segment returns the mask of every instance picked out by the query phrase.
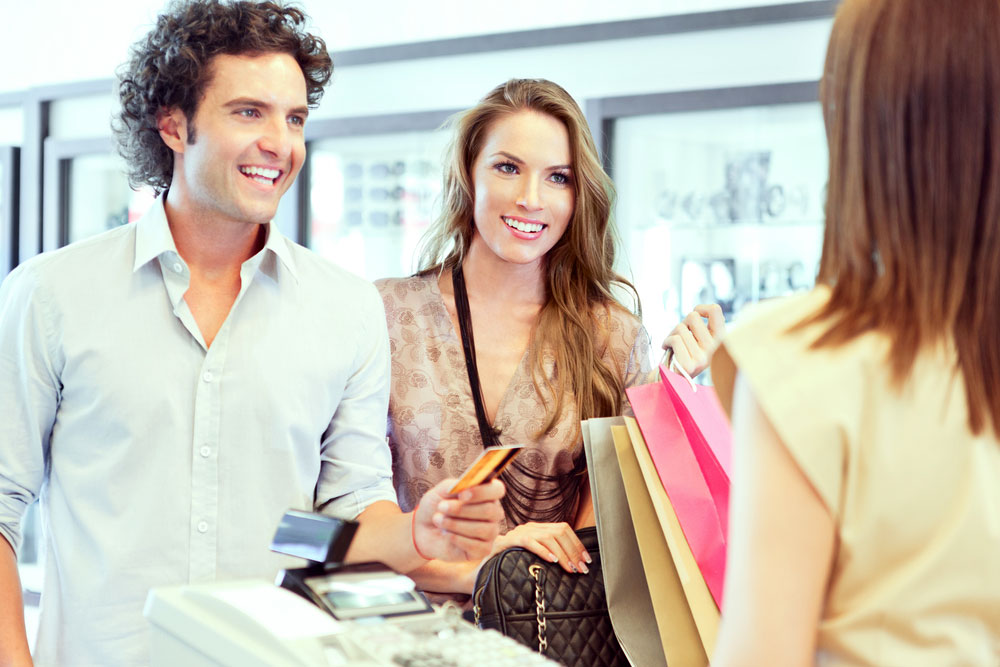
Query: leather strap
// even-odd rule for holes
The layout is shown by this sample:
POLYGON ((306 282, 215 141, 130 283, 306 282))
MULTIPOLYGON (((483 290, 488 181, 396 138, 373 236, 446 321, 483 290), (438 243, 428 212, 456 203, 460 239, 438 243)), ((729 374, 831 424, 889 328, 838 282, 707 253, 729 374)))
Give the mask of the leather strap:
MULTIPOLYGON (((499 475, 508 491, 500 501, 510 527, 531 521, 552 522, 572 522, 577 503, 586 465, 581 445, 572 470, 561 475, 548 475, 529 469, 518 457, 499 475), (539 505, 547 509, 541 511, 535 509, 539 505)), ((484 447, 501 446, 500 432, 491 425, 486 414, 478 370, 468 297, 461 265, 452 269, 452 279, 455 296, 455 302, 467 371, 472 391, 478 425, 484 447)))
POLYGON ((478 424, 484 447, 500 445, 499 433, 489 422, 485 409, 480 379, 478 370, 468 297, 461 264, 452 270, 452 279, 455 297, 455 302, 467 371, 471 387, 478 424))

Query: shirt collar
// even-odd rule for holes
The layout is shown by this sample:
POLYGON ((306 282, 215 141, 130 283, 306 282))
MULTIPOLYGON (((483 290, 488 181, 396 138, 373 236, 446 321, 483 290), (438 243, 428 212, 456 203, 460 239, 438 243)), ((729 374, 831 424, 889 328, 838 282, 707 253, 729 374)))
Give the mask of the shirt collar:
POLYGON ((160 195, 155 201, 148 211, 136 222, 136 243, 133 273, 154 259, 165 253, 171 252, 179 256, 168 225, 163 205, 164 195, 160 195))
POLYGON ((291 253, 290 244, 273 220, 266 225, 266 241, 261 253, 263 257, 259 268, 273 279, 277 281, 277 270, 275 258, 286 268, 293 279, 297 282, 298 278, 297 268, 291 253))
MULTIPOLYGON (((179 257, 167 220, 164 207, 165 193, 158 197, 150 208, 136 223, 136 242, 133 272, 137 271, 152 260, 167 253, 179 257)), ((294 280, 298 280, 297 270, 287 239, 272 221, 266 224, 266 240, 262 251, 247 261, 259 265, 260 270, 277 281, 277 261, 268 258, 272 256, 283 264, 294 280)))

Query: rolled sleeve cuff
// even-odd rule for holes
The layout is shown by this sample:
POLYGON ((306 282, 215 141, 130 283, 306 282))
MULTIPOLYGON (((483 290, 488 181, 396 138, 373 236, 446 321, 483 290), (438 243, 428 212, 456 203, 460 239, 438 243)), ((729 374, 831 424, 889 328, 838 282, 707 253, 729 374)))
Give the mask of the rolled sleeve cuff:
POLYGON ((377 483, 330 500, 322 508, 322 513, 340 518, 355 519, 368 507, 376 502, 385 500, 397 504, 397 499, 391 477, 381 477, 377 483))
POLYGON ((9 496, 0 496, 0 534, 11 546, 16 557, 20 555, 21 542, 22 536, 20 528, 22 518, 27 507, 9 496), (11 507, 12 504, 16 504, 20 507, 11 507))

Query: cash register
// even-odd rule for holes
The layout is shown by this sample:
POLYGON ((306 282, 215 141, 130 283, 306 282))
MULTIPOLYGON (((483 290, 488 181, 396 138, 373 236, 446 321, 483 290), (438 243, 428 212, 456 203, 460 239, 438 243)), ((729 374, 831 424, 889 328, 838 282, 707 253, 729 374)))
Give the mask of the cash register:
POLYGON ((410 579, 378 563, 347 565, 343 562, 357 523, 294 510, 285 514, 271 545, 273 551, 306 559, 307 566, 280 571, 275 585, 266 581, 236 581, 152 589, 144 611, 151 628, 151 667, 239 665, 243 666, 300 665, 426 667, 461 667, 554 665, 536 652, 492 630, 481 630, 463 620, 457 606, 433 607, 410 579))

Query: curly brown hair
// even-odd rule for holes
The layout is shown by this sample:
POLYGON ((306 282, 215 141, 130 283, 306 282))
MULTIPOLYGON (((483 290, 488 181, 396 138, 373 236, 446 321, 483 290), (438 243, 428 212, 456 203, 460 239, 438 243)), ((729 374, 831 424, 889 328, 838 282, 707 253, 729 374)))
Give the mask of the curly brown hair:
MULTIPOLYGON (((306 16, 300 9, 269 1, 180 0, 171 4, 147 36, 132 46, 129 59, 118 71, 121 110, 112 123, 119 151, 129 165, 129 182, 134 187, 149 185, 159 194, 170 186, 173 170, 173 151, 162 142, 157 125, 157 116, 164 109, 181 109, 191 125, 197 107, 210 80, 212 59, 218 55, 286 53, 296 59, 305 77, 309 107, 317 106, 334 69, 323 39, 304 31, 306 16)), ((192 125, 188 143, 194 143, 195 135, 192 125)))

